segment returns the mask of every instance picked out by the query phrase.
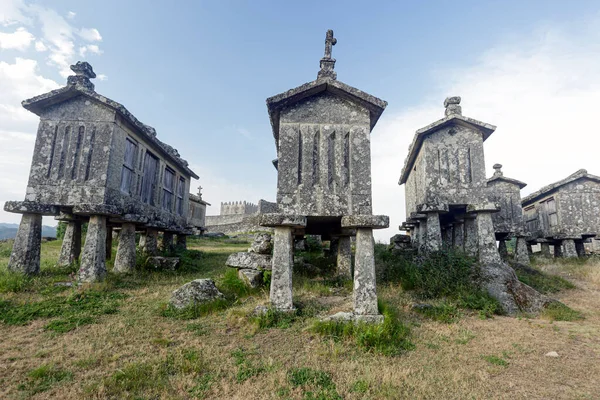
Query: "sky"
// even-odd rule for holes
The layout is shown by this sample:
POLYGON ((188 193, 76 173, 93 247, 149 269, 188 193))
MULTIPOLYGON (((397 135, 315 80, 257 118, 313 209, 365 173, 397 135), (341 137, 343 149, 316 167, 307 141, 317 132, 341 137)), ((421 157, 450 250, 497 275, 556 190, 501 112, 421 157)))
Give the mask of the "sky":
MULTIPOLYGON (((506 176, 526 182, 522 197, 583 168, 600 176, 598 107, 600 103, 600 1, 382 1, 368 4, 363 1, 139 1, 105 0, 101 2, 0 0, 0 202, 24 199, 38 119, 20 106, 21 101, 65 85, 70 65, 81 59, 90 62, 98 76, 95 91, 125 105, 141 121, 156 128, 159 138, 177 149, 201 179, 191 187, 203 186, 203 198, 211 204, 207 215, 218 215, 220 202, 276 200, 276 172, 270 161, 277 155, 264 99, 315 79, 323 52, 325 31, 332 28, 338 41, 333 50, 339 80, 389 102, 371 136, 374 214, 390 215, 390 229, 375 231, 377 240, 387 242, 404 220, 404 187, 397 183, 415 131, 443 117, 445 96, 461 95, 464 115, 499 127, 484 144, 487 176, 493 175, 492 164, 501 163, 506 176)), ((19 222, 20 216, 0 211, 0 222, 19 222)), ((45 218, 44 224, 55 225, 54 220, 45 218)))

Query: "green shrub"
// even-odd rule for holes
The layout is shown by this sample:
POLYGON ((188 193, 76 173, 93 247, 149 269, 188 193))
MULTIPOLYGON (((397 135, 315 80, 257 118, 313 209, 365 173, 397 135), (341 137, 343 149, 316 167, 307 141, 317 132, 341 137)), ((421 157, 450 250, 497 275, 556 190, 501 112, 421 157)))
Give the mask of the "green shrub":
POLYGON ((556 293, 562 290, 575 288, 575 285, 563 278, 555 275, 548 274, 534 268, 519 264, 512 264, 519 280, 540 292, 546 294, 556 293))
POLYGON ((305 367, 300 368, 291 368, 287 374, 288 382, 294 387, 302 387, 304 390, 304 398, 306 399, 341 400, 342 398, 337 392, 335 383, 334 383, 330 374, 324 371, 312 369, 305 367), (313 388, 314 391, 308 391, 313 388))
POLYGON ((481 357, 487 361, 491 364, 504 367, 507 367, 509 363, 504 359, 500 357, 493 355, 485 355, 481 357))
POLYGON ((268 308, 264 314, 260 314, 256 316, 251 317, 251 320, 253 320, 259 329, 277 328, 284 329, 290 327, 292 323, 296 320, 297 316, 296 312, 286 312, 277 310, 273 308, 268 308))
POLYGON ((29 276, 19 273, 12 272, 4 270, 0 270, 0 293, 16 292, 20 292, 26 290, 32 280, 29 276))
POLYGON ((182 309, 178 309, 169 304, 163 303, 160 308, 160 316, 171 318, 185 320, 195 319, 206 315, 215 313, 225 309, 231 305, 231 301, 226 299, 218 299, 204 303, 196 303, 182 309))
POLYGON ((55 384, 62 381, 72 379, 72 373, 68 371, 58 368, 50 363, 46 365, 43 365, 30 371, 27 376, 27 381, 19 386, 19 389, 27 392, 29 396, 48 390, 55 384))
POLYGON ((227 295, 237 298, 248 296, 252 293, 252 288, 249 287, 243 280, 238 277, 238 269, 228 268, 225 272, 219 286, 226 296, 227 295))
POLYGON ((394 311, 386 305, 380 302, 379 305, 380 311, 384 317, 383 323, 377 324, 371 324, 360 322, 324 321, 317 321, 313 326, 313 330, 318 333, 334 340, 354 340, 358 347, 366 351, 373 351, 390 356, 397 355, 405 351, 414 349, 414 345, 409 341, 410 329, 399 321, 394 311))
POLYGON ((61 332, 67 332, 79 326, 96 322, 96 316, 116 313, 121 300, 127 296, 119 293, 90 290, 77 290, 66 296, 57 296, 37 302, 19 303, 0 300, 0 321, 10 325, 23 325, 35 319, 59 317, 58 320, 51 321, 46 325, 45 329, 61 332))
POLYGON ((443 302, 442 304, 436 305, 421 308, 417 308, 417 311, 428 317, 437 321, 447 323, 451 323, 455 322, 459 320, 461 316, 459 309, 453 304, 447 302, 443 302))
POLYGON ((570 308, 562 303, 558 302, 553 302, 548 305, 542 312, 541 316, 554 321, 574 321, 584 319, 583 315, 579 312, 570 308))

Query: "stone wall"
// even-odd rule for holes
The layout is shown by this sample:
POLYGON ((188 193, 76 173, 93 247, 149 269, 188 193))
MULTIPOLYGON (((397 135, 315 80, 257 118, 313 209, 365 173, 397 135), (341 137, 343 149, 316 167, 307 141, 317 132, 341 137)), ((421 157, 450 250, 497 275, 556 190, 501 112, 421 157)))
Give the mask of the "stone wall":
POLYGON ((258 206, 252 203, 244 201, 237 201, 233 202, 229 202, 221 203, 220 212, 220 216, 231 215, 244 214, 248 215, 258 212, 258 206))
POLYGON ((213 233, 219 232, 227 235, 231 235, 243 232, 251 232, 264 231, 273 232, 272 228, 263 227, 259 225, 260 213, 247 216, 240 216, 239 221, 215 225, 211 225, 208 219, 212 217, 207 217, 207 221, 206 232, 213 233))

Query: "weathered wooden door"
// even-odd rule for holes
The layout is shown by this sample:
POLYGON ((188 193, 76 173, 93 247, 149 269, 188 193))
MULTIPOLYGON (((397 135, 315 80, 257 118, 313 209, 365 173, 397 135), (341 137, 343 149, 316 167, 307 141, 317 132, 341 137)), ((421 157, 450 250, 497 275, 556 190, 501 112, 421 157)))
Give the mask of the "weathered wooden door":
POLYGON ((146 152, 145 154, 143 171, 142 186, 141 196, 142 202, 147 204, 154 205, 154 195, 157 181, 158 163, 158 159, 152 153, 146 152))

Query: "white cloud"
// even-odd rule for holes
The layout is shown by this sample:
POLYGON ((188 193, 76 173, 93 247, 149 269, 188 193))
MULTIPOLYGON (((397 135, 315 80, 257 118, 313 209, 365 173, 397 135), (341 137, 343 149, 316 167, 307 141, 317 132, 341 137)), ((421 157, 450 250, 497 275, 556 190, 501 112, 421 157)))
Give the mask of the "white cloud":
POLYGON ((502 163, 505 176, 525 181, 528 185, 522 192, 523 197, 545 185, 561 179, 581 168, 587 168, 590 173, 600 174, 598 155, 600 136, 596 134, 597 126, 596 110, 600 100, 600 46, 598 24, 583 25, 592 31, 566 32, 555 28, 538 30, 528 37, 521 37, 488 50, 472 65, 446 70, 435 71, 435 78, 440 82, 427 93, 428 100, 409 109, 390 115, 384 115, 372 135, 374 213, 391 215, 390 229, 375 232, 377 239, 386 241, 398 231, 398 225, 405 220, 404 186, 398 187, 397 182, 415 130, 443 117, 443 101, 446 96, 458 95, 462 97, 463 115, 498 126, 497 131, 484 143, 488 177, 493 163, 502 163))
MULTIPOLYGON (((38 122, 38 117, 21 107, 20 102, 25 99, 53 90, 59 87, 57 83, 40 75, 37 69, 37 61, 29 59, 18 58, 12 63, 0 61, 0 118, 2 122, 0 130, 0 205, 7 200, 20 200, 24 198, 38 122)), ((0 211, 0 221, 7 222, 19 222, 19 215, 0 211)))
POLYGON ((235 127, 235 131, 245 138, 251 138, 252 136, 252 135, 249 130, 243 127, 235 127))
POLYGON ((108 79, 107 75, 103 74, 99 74, 98 73, 97 78, 100 81, 104 81, 108 79))
POLYGON ((70 19, 74 19, 76 15, 76 13, 72 11, 69 11, 67 14, 67 18, 70 19))
POLYGON ((88 52, 92 54, 94 54, 98 55, 104 53, 99 48, 97 45, 86 45, 88 46, 83 46, 79 48, 79 53, 81 57, 85 57, 88 52))
POLYGON ((48 50, 48 49, 42 41, 36 41, 35 44, 35 50, 39 52, 44 52, 48 50))
POLYGON ((25 51, 31 44, 34 39, 35 39, 34 35, 28 32, 25 28, 21 27, 17 28, 15 32, 11 33, 0 32, 0 49, 12 49, 21 51, 25 51))
POLYGON ((25 6, 22 0, 0 0, 0 24, 6 26, 16 24, 16 23, 29 24, 31 23, 31 19, 23 14, 23 10, 25 6))
POLYGON ((97 29, 93 28, 81 28, 78 33, 80 37, 81 37, 85 40, 90 42, 97 41, 101 41, 102 37, 97 29))

